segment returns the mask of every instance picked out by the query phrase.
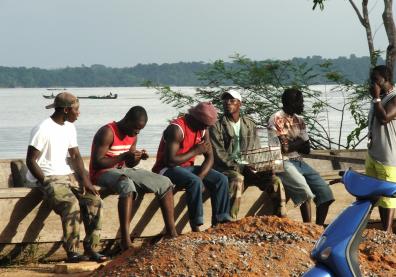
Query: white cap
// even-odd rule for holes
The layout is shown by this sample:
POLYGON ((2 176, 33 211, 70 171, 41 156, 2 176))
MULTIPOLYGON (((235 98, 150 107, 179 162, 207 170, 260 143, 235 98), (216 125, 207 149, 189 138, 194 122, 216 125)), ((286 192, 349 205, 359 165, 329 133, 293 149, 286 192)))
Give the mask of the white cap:
POLYGON ((227 94, 231 95, 234 99, 237 99, 242 102, 242 98, 241 95, 238 90, 234 89, 230 89, 229 91, 223 93, 222 98, 221 96, 222 100, 227 94))

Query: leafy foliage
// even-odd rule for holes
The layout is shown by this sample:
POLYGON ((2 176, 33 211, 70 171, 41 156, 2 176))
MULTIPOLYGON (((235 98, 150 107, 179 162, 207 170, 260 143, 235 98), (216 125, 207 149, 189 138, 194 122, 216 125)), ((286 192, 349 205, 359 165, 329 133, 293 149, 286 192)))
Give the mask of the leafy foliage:
POLYGON ((270 116, 281 108, 281 95, 286 88, 293 87, 300 89, 303 93, 305 101, 305 110, 303 115, 307 124, 313 148, 356 148, 365 138, 363 130, 367 127, 367 111, 361 108, 367 103, 366 93, 366 85, 356 85, 333 68, 332 64, 328 61, 312 67, 306 63, 298 63, 290 61, 254 61, 240 55, 231 56, 233 63, 228 64, 221 60, 217 60, 209 68, 198 73, 198 79, 205 85, 196 89, 196 93, 192 95, 187 95, 180 91, 173 90, 169 87, 155 86, 163 101, 179 109, 190 106, 202 101, 211 101, 220 111, 222 110, 221 95, 232 87, 244 90, 242 112, 254 118, 260 126, 265 126, 270 116), (311 86, 318 77, 324 78, 330 83, 337 84, 330 93, 342 92, 344 103, 340 106, 332 106, 322 92, 311 86), (329 111, 341 114, 340 128, 336 137, 332 136, 326 120, 329 111), (341 133, 348 132, 343 126, 344 116, 351 114, 357 126, 348 133, 346 142, 341 141, 341 133))

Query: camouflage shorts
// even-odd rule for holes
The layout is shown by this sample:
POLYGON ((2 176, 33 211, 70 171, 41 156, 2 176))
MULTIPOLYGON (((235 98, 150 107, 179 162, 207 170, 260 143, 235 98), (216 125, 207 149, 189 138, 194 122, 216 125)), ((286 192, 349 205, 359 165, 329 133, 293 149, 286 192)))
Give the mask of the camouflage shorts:
POLYGON ((78 246, 80 238, 80 213, 84 223, 86 232, 86 236, 84 240, 84 247, 94 247, 99 243, 101 226, 101 222, 103 207, 103 203, 99 196, 94 195, 87 193, 84 194, 73 174, 61 176, 55 175, 45 177, 44 184, 39 188, 43 191, 44 197, 50 204, 55 212, 61 217, 63 232, 63 244, 66 251, 75 251, 78 246))
MULTIPOLYGON (((240 173, 236 171, 230 170, 222 172, 228 177, 229 185, 229 190, 231 202, 230 207, 230 213, 231 217, 236 219, 241 205, 241 199, 243 192, 245 189, 245 177, 240 173)), ((286 197, 284 188, 282 183, 279 177, 275 176, 272 181, 268 186, 259 186, 260 189, 265 188, 264 190, 268 195, 272 201, 274 208, 273 214, 284 217, 286 215, 286 197)), ((247 185, 258 185, 256 184, 249 184, 247 185)))

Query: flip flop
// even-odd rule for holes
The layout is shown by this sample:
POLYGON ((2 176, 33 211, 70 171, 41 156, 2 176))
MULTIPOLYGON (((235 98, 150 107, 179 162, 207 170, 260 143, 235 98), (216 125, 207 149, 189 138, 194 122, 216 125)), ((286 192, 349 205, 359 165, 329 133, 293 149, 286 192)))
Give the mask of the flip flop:
POLYGON ((108 260, 108 257, 104 255, 100 254, 96 252, 93 252, 88 255, 90 261, 94 261, 98 263, 100 263, 104 262, 108 260))
POLYGON ((85 255, 81 255, 75 252, 70 252, 72 253, 68 253, 66 261, 68 263, 76 263, 84 261, 88 261, 90 259, 85 255))

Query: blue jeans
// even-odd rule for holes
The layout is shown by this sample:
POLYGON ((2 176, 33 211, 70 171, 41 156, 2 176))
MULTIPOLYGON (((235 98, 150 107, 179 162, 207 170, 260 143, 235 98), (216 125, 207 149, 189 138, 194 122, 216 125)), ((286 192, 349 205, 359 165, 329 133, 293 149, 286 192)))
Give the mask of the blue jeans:
POLYGON ((315 204, 317 206, 330 201, 334 201, 334 196, 329 186, 313 168, 303 161, 293 160, 284 160, 284 171, 278 174, 282 181, 287 195, 291 198, 295 205, 298 206, 310 199, 314 199, 315 204))
POLYGON ((210 194, 212 209, 212 225, 216 225, 217 223, 226 222, 232 220, 229 214, 230 202, 228 188, 228 180, 226 176, 215 170, 211 169, 205 178, 202 181, 196 174, 199 172, 200 166, 182 167, 178 166, 167 169, 163 175, 169 178, 176 187, 177 188, 185 189, 186 191, 189 218, 191 226, 198 226, 203 224, 202 187, 203 189, 203 184, 210 194))

